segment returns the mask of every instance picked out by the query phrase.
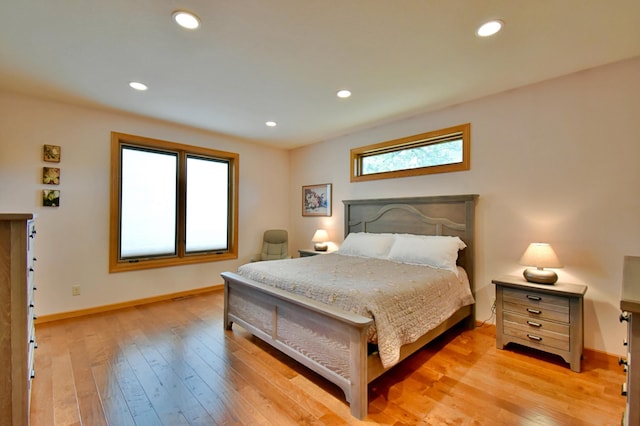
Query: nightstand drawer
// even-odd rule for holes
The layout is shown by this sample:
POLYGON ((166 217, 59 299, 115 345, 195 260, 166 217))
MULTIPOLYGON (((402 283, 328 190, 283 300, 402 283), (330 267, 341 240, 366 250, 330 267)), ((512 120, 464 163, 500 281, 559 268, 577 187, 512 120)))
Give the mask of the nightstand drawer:
POLYGON ((566 297, 550 295, 536 292, 505 288, 503 291, 503 307, 505 311, 509 311, 521 314, 531 318, 546 319, 568 323, 570 319, 569 299, 566 297))
POLYGON ((528 341, 531 347, 541 346, 541 350, 546 350, 542 347, 549 347, 564 351, 570 351, 570 340, 568 335, 560 334, 549 331, 539 330, 531 330, 526 328, 520 324, 507 322, 503 322, 503 334, 528 341))
POLYGON ((566 341, 569 342, 570 327, 566 324, 543 320, 538 320, 512 313, 504 312, 503 315, 503 320, 505 328, 508 326, 516 329, 537 335, 558 338, 566 337, 566 341))

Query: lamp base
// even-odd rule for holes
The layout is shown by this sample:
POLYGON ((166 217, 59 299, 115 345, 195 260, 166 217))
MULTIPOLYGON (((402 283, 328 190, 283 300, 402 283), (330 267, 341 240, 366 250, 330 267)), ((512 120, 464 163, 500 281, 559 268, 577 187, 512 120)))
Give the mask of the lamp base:
POLYGON ((554 271, 541 269, 532 268, 524 269, 523 275, 526 280, 533 283, 544 284, 548 284, 552 285, 557 281, 558 277, 554 271))
POLYGON ((315 243, 314 248, 315 251, 327 251, 328 247, 328 244, 326 243, 315 243))

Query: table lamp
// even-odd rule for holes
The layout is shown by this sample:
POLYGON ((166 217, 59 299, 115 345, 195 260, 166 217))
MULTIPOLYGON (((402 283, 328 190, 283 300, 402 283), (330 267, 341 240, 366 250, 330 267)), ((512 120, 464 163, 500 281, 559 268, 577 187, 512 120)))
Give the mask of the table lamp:
POLYGON ((326 230, 322 229, 317 229, 314 234, 312 240, 315 244, 314 246, 314 250, 319 251, 327 251, 328 246, 327 242, 329 238, 326 230))
POLYGON ((554 284, 558 279, 557 274, 553 271, 543 269, 546 268, 561 268, 562 265, 552 247, 547 243, 531 243, 522 256, 519 262, 519 264, 536 267, 534 268, 528 268, 524 270, 523 274, 526 280, 533 283, 544 284, 554 284))

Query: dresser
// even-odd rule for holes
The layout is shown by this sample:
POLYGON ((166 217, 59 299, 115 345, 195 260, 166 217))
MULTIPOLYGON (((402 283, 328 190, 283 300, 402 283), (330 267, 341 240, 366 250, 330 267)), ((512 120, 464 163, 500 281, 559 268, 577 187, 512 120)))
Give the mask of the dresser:
POLYGON ((558 282, 552 285, 530 283, 523 278, 515 276, 506 276, 492 281, 496 286, 496 347, 502 349, 509 343, 515 343, 561 356, 568 363, 573 371, 580 372, 584 341, 583 312, 583 299, 588 286, 558 282))
POLYGON ((623 280, 620 307, 622 311, 619 321, 627 323, 627 337, 624 343, 627 350, 626 359, 621 358, 620 362, 626 370, 626 380, 622 388, 622 393, 627 399, 625 412, 623 416, 622 425, 640 425, 640 257, 632 256, 625 256, 623 267, 623 280))
POLYGON ((34 218, 33 214, 0 214, 0 375, 3 379, 0 389, 0 425, 24 426, 29 424, 31 382, 34 376, 34 350, 36 346, 34 330, 34 257, 33 252, 35 235, 34 218))

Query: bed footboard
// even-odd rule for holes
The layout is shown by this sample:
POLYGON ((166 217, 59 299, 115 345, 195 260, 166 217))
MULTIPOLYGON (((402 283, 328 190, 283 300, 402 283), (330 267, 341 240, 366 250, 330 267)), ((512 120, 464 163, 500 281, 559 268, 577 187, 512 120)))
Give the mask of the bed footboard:
POLYGON ((256 336, 332 382, 342 389, 348 402, 353 416, 362 419, 367 415, 368 398, 367 393, 367 329, 374 320, 359 315, 353 314, 313 300, 264 285, 231 272, 224 272, 224 324, 226 329, 230 329, 235 322, 256 336))

